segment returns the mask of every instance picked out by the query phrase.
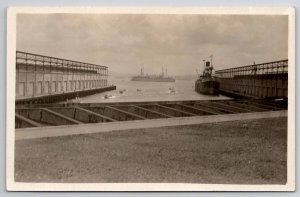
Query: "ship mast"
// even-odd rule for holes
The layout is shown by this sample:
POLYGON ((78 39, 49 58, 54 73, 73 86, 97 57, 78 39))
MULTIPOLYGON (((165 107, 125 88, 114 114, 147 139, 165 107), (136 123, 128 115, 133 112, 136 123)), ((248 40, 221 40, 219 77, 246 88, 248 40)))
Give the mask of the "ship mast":
POLYGON ((205 72, 205 66, 206 60, 203 60, 204 69, 203 70, 203 76, 205 72))
POLYGON ((211 55, 208 57, 212 59, 211 60, 210 63, 211 61, 211 67, 213 67, 213 55, 211 55))
POLYGON ((213 55, 208 56, 212 59, 211 60, 210 63, 211 61, 210 65, 211 63, 210 68, 210 75, 212 75, 213 65, 213 55))
POLYGON ((141 76, 144 76, 144 69, 142 65, 141 68, 141 76))

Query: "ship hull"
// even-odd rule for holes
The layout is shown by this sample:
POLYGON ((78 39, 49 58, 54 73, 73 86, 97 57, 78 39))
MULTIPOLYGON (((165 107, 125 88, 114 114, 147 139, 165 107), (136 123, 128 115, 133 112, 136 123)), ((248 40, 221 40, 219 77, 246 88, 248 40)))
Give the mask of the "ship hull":
POLYGON ((220 84, 219 81, 215 80, 216 79, 200 80, 200 79, 196 81, 195 86, 195 91, 202 94, 214 95, 218 95, 219 93, 219 88, 220 84))
POLYGON ((146 78, 138 77, 132 77, 131 81, 135 81, 150 82, 175 82, 175 79, 171 78, 148 78, 144 77, 146 78))

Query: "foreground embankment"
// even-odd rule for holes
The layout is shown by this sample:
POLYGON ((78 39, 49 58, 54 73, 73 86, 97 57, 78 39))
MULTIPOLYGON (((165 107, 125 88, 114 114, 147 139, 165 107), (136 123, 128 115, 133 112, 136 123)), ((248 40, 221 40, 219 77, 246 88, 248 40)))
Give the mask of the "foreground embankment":
POLYGON ((56 137, 24 140, 17 140, 15 148, 15 180, 22 182, 148 182, 157 183, 161 182, 212 183, 257 184, 285 184, 287 176, 287 117, 233 121, 192 125, 130 130, 56 137))

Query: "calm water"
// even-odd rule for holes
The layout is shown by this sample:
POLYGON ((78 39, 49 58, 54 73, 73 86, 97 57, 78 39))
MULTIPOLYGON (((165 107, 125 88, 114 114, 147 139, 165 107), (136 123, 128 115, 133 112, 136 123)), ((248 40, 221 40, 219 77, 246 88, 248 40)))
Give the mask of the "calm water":
POLYGON ((121 102, 144 101, 165 101, 188 100, 200 100, 223 99, 228 98, 224 96, 213 96, 203 95, 199 94, 194 91, 194 80, 178 80, 174 83, 164 82, 143 82, 131 81, 130 78, 125 78, 123 79, 112 79, 108 82, 117 86, 117 90, 113 91, 101 93, 81 98, 81 103, 89 103, 112 102, 121 102), (175 92, 170 91, 170 88, 175 90, 175 92), (110 98, 104 98, 106 94, 110 98), (122 93, 119 91, 126 90, 122 93))

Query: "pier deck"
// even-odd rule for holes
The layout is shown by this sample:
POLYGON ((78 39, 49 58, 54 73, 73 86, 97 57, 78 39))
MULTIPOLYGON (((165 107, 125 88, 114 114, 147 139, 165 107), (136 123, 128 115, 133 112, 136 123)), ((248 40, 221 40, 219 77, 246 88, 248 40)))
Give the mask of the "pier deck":
POLYGON ((228 100, 190 101, 176 101, 154 102, 138 102, 116 103, 88 103, 66 104, 28 105, 16 106, 16 116, 15 121, 16 135, 16 139, 25 139, 87 133, 104 132, 116 130, 143 128, 159 127, 181 125, 188 125, 213 122, 221 122, 228 121, 287 116, 287 100, 228 100))

